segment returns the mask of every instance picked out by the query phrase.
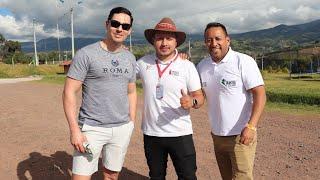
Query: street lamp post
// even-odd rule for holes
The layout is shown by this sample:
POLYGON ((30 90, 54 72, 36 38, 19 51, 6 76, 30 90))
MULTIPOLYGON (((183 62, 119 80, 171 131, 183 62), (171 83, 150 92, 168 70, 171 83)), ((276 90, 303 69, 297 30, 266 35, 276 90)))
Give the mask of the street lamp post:
POLYGON ((36 40, 35 29, 35 18, 33 18, 33 31, 34 45, 34 55, 35 65, 38 66, 39 64, 39 62, 37 54, 36 40))
POLYGON ((73 6, 70 10, 71 16, 71 32, 72 46, 72 59, 74 56, 74 38, 73 23, 73 6))
MULTIPOLYGON (((72 4, 70 8, 70 18, 71 24, 70 22, 71 30, 71 36, 72 52, 72 58, 73 58, 75 53, 74 44, 74 35, 73 20, 73 11, 74 9, 73 0, 70 1, 72 1, 71 5, 72 4)), ((77 2, 78 5, 82 3, 82 1, 80 0, 78 1, 77 2)), ((60 0, 60 2, 64 3, 64 0, 60 0)))
MULTIPOLYGON (((60 43, 60 39, 59 24, 59 18, 57 15, 57 22, 56 26, 57 30, 57 38, 58 52, 58 59, 60 63, 61 60, 61 56, 60 43)), ((59 12, 58 3, 58 1, 56 5, 57 11, 58 12, 59 12)))

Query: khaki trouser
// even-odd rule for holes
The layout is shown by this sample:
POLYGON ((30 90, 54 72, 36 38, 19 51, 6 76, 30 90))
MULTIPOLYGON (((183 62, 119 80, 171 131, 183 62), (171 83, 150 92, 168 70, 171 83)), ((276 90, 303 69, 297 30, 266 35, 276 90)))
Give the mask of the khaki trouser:
POLYGON ((230 136, 217 136, 212 134, 214 145, 215 153, 220 172, 223 180, 233 180, 231 179, 240 180, 253 180, 253 168, 256 148, 257 140, 257 136, 248 146, 240 143, 240 135, 230 136))

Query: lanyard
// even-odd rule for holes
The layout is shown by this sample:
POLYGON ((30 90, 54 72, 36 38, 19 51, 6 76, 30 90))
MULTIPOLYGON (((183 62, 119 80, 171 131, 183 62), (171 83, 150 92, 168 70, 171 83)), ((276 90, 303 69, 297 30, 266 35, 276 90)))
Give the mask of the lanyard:
POLYGON ((165 71, 166 71, 173 61, 171 61, 161 72, 158 60, 156 60, 157 67, 159 79, 161 78, 165 71))
POLYGON ((166 71, 173 61, 175 61, 178 57, 178 53, 176 49, 175 52, 176 53, 174 58, 162 71, 160 70, 159 61, 160 60, 156 59, 157 69, 158 71, 159 81, 160 79, 164 73, 166 71))

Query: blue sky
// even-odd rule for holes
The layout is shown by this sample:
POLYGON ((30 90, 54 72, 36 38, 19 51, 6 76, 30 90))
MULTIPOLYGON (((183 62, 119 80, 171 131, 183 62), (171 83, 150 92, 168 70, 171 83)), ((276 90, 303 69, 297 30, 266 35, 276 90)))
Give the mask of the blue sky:
POLYGON ((0 8, 0 15, 2 15, 7 16, 5 15, 13 16, 12 12, 8 9, 4 8, 0 8))
POLYGON ((144 29, 151 28, 163 17, 171 17, 175 22, 178 28, 188 33, 202 33, 206 24, 210 22, 215 21, 225 24, 230 33, 238 33, 269 28, 282 24, 291 25, 304 23, 320 19, 320 5, 319 0, 218 0, 129 0, 109 0, 105 1, 93 0, 82 0, 81 4, 76 3, 80 0, 64 0, 64 4, 58 0, 0 0, 0 32, 8 39, 24 41, 32 40, 33 30, 32 23, 32 19, 36 17, 36 31, 38 39, 57 36, 56 26, 58 21, 60 29, 60 37, 70 36, 70 15, 67 10, 74 5, 74 26, 75 36, 82 37, 94 37, 103 38, 105 33, 104 22, 110 9, 117 6, 123 6, 132 11, 134 18, 134 29, 133 36, 137 34, 142 34, 144 29))

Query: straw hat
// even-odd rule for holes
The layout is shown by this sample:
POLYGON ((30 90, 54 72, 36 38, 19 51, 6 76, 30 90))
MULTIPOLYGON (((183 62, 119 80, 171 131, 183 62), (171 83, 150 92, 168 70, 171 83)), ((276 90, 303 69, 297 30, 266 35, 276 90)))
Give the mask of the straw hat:
POLYGON ((153 45, 153 38, 156 32, 174 32, 176 36, 177 46, 177 47, 181 45, 185 41, 186 37, 186 35, 184 32, 180 31, 178 31, 174 23, 171 18, 166 17, 162 19, 161 19, 159 23, 153 28, 155 29, 146 29, 144 32, 144 34, 148 42, 153 45))

